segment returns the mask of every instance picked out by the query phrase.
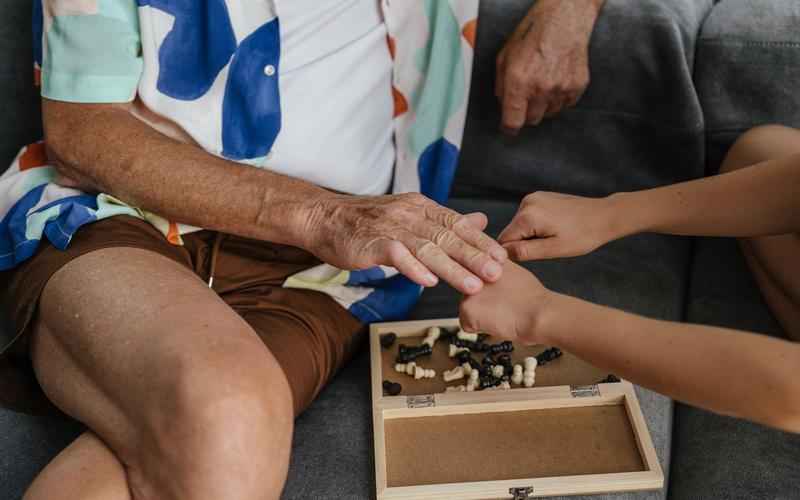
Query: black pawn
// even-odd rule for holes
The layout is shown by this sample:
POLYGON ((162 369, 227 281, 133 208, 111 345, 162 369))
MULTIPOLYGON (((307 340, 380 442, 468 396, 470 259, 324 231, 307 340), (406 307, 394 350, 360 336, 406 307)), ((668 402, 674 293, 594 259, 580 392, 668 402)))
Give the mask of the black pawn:
POLYGON ((394 396, 399 395, 402 390, 401 384, 392 382, 388 380, 384 380, 382 385, 387 394, 394 396))
POLYGON ((387 333, 380 336, 380 343, 383 348, 387 349, 391 347, 395 342, 398 336, 392 332, 391 333, 387 333))

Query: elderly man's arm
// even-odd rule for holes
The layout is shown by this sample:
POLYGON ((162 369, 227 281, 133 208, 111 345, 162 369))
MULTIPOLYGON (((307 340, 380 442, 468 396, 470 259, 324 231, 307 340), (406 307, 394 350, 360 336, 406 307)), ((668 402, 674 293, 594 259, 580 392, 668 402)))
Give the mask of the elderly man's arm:
POLYGON ((554 116, 564 108, 574 106, 587 88, 590 78, 588 49, 591 35, 597 18, 605 0, 538 0, 519 25, 497 57, 497 76, 495 92, 502 105, 502 126, 507 133, 516 134, 525 124, 536 125, 545 117, 554 116))
POLYGON ((380 265, 393 266, 420 285, 433 286, 440 277, 464 293, 477 293, 485 281, 495 281, 501 274, 500 262, 506 259, 506 251, 484 233, 487 218, 480 214, 464 216, 440 206, 418 194, 358 197, 332 193, 309 183, 265 170, 242 165, 213 156, 196 146, 173 140, 134 116, 130 105, 74 104, 44 99, 43 105, 44 128, 50 156, 60 174, 86 187, 112 194, 124 201, 175 221, 252 238, 297 246, 312 252, 324 261, 346 269, 357 269, 380 265))

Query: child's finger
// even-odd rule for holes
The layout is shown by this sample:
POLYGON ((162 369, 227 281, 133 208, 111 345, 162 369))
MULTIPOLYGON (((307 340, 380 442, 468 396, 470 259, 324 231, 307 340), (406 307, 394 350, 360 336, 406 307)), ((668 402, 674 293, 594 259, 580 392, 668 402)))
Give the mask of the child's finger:
POLYGON ((533 236, 529 217, 524 211, 516 214, 509 224, 500 234, 497 241, 504 245, 507 243, 523 240, 533 236))
POLYGON ((520 262, 534 260, 540 260, 557 258, 566 256, 560 244, 560 239, 554 237, 540 238, 521 241, 516 241, 502 245, 508 252, 511 259, 520 262))
POLYGON ((459 311, 459 320, 461 329, 469 333, 476 333, 481 331, 479 319, 479 315, 473 314, 470 310, 471 308, 469 304, 471 298, 468 296, 461 301, 459 311))

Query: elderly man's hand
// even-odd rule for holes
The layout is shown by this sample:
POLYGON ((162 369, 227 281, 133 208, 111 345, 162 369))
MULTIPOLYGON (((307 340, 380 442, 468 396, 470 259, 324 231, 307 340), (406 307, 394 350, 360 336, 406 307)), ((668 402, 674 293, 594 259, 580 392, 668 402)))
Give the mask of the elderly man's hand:
POLYGON ((303 246, 325 262, 344 269, 363 269, 379 265, 393 266, 410 279, 423 286, 435 286, 439 277, 464 294, 474 294, 482 289, 484 282, 496 282, 502 274, 502 264, 508 259, 506 250, 483 232, 487 224, 486 216, 480 213, 463 215, 444 207, 416 192, 398 195, 376 196, 357 196, 335 195, 314 202, 314 208, 308 222, 307 241, 303 246))
POLYGON ((564 108, 574 106, 589 84, 588 46, 595 21, 604 0, 538 0, 517 28, 497 57, 497 74, 495 92, 502 105, 502 126, 505 131, 515 135, 525 124, 538 125, 544 117, 554 116, 564 108))

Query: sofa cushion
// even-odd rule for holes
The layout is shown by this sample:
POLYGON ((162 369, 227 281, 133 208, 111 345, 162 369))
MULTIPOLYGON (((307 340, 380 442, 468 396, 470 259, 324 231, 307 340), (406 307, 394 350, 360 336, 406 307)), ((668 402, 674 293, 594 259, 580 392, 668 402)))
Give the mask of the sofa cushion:
POLYGON ((800 128, 800 92, 798 86, 800 75, 800 4, 793 0, 725 0, 714 7, 703 26, 697 43, 696 88, 704 112, 708 137, 709 170, 713 172, 719 167, 725 151, 742 132, 757 125, 769 123, 779 123, 800 128))
POLYGON ((495 59, 506 38, 531 4, 530 0, 511 0, 502 2, 482 1, 476 44, 476 57, 462 157, 454 188, 456 195, 474 194, 516 196, 538 190, 566 191, 580 194, 603 195, 614 191, 639 189, 697 177, 704 172, 703 119, 692 82, 695 37, 712 4, 711 0, 607 0, 594 30, 590 50, 591 84, 578 105, 535 127, 525 127, 517 138, 509 138, 499 134, 500 110, 494 94, 495 59))
MULTIPOLYGON (((679 500, 696 497, 700 491, 704 500, 787 499, 798 498, 797 486, 800 475, 800 435, 793 435, 681 404, 675 404, 670 497, 679 500)), ((735 240, 705 238, 697 240, 687 312, 687 321, 746 330, 771 335, 781 336, 781 329, 767 308, 749 272, 735 240)))

